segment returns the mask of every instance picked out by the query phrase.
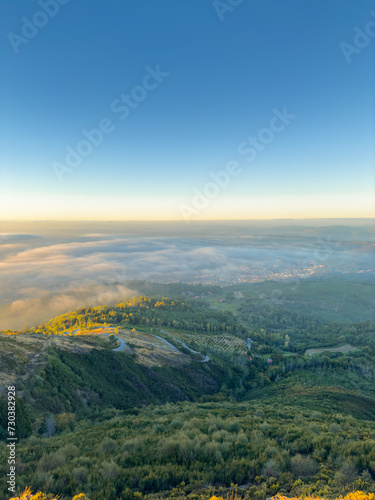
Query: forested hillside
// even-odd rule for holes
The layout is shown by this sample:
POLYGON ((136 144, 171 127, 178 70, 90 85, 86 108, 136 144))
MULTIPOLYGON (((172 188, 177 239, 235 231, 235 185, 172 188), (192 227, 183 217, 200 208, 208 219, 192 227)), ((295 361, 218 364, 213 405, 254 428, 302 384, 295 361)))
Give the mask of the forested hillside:
MULTIPOLYGON (((369 321, 357 323, 323 321, 309 315, 245 299, 234 311, 214 309, 209 301, 140 296, 114 305, 84 308, 58 317, 38 327, 20 332, 5 332, 0 337, 3 361, 0 373, 3 395, 9 383, 17 387, 18 483, 20 487, 60 494, 64 500, 83 492, 92 500, 179 498, 207 498, 213 490, 224 495, 237 489, 243 498, 262 500, 277 493, 293 496, 311 494, 332 497, 355 490, 375 491, 375 363, 374 324, 369 321), (120 338, 126 347, 116 353, 120 338)), ((0 439, 6 439, 6 400, 0 396, 0 439)), ((0 448, 0 470, 5 479, 6 447, 4 441, 0 448)), ((5 492, 6 484, 3 478, 0 486, 5 492)))
POLYGON ((354 490, 375 491, 374 475, 375 471, 374 422, 354 418, 346 413, 344 409, 318 412, 280 402, 260 401, 241 403, 234 401, 206 403, 181 403, 147 407, 128 416, 118 412, 108 413, 104 422, 83 421, 71 432, 65 431, 49 439, 33 436, 19 446, 20 484, 32 484, 34 489, 62 493, 64 498, 69 498, 83 490, 91 500, 139 498, 190 498, 196 500, 207 491, 209 484, 218 493, 224 494, 235 486, 245 499, 263 499, 279 492, 291 497, 311 493, 326 497, 334 497, 354 490))
POLYGON ((60 316, 32 331, 36 333, 60 333, 67 330, 71 331, 77 328, 91 328, 95 326, 108 324, 129 326, 136 325, 141 325, 161 327, 169 327, 188 331, 209 333, 224 332, 240 334, 245 334, 246 330, 235 318, 230 312, 222 312, 209 309, 204 303, 193 303, 189 301, 183 302, 162 297, 158 299, 141 296, 120 303, 115 306, 106 306, 83 308, 73 313, 60 316))

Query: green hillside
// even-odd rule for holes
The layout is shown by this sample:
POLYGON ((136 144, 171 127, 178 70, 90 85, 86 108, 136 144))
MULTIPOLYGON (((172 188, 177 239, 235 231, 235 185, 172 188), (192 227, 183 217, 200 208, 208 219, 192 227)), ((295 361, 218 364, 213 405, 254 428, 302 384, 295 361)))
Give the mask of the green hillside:
MULTIPOLYGON (((91 500, 179 498, 197 499, 214 489, 224 495, 238 485, 244 498, 264 499, 279 492, 291 497, 311 493, 328 497, 355 490, 375 491, 375 433, 375 324, 369 321, 355 323, 324 321, 303 313, 242 298, 234 312, 214 309, 210 301, 142 296, 109 306, 83 308, 58 317, 31 330, 0 334, 2 362, 0 368, 1 392, 5 397, 7 385, 15 385, 17 391, 18 467, 19 487, 61 494, 62 500, 84 491, 91 500)), ((0 491, 6 491, 6 399, 0 396, 0 469, 0 491)))
POLYGON ((224 493, 237 485, 244 498, 264 498, 278 492, 290 497, 310 493, 327 496, 334 496, 357 489, 375 491, 373 476, 375 472, 375 435, 373 421, 352 418, 342 406, 334 411, 314 412, 302 405, 290 406, 289 402, 253 401, 246 403, 225 401, 221 402, 167 404, 163 406, 150 406, 128 416, 115 412, 108 414, 106 421, 92 425, 92 421, 83 421, 71 432, 64 432, 47 440, 40 437, 33 437, 21 444, 18 450, 22 472, 19 479, 21 485, 32 484, 34 490, 58 492, 69 498, 80 491, 84 491, 92 500, 136 498, 186 498, 197 499, 210 488, 224 493))
POLYGON ((231 307, 234 311, 245 301, 262 306, 278 307, 292 312, 306 314, 320 321, 355 322, 370 320, 375 321, 375 280, 370 281, 354 276, 350 279, 341 277, 336 277, 321 279, 314 278, 306 279, 296 279, 277 281, 269 281, 224 287, 221 293, 227 301, 223 309, 231 307), (245 299, 235 299, 235 292, 241 292, 245 299))

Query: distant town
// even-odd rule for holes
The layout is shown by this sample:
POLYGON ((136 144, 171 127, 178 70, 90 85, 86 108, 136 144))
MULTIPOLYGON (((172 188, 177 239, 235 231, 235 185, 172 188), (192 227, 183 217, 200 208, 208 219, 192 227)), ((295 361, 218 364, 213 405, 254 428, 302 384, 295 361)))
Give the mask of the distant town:
POLYGON ((328 267, 322 264, 318 264, 303 268, 297 268, 291 265, 274 264, 272 265, 265 265, 261 267, 246 265, 234 267, 221 273, 216 273, 194 274, 193 272, 185 273, 166 273, 163 282, 185 282, 193 284, 218 285, 231 285, 236 284, 261 282, 265 280, 272 280, 276 281, 292 279, 304 279, 314 277, 319 277, 333 272, 363 274, 375 275, 375 268, 357 269, 344 269, 340 266, 334 267, 328 267))

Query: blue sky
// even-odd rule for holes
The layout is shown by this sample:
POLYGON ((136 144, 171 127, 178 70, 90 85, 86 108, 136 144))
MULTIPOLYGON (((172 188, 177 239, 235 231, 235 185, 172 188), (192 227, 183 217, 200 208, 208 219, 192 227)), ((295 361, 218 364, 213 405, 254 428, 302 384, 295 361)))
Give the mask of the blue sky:
POLYGON ((18 43, 16 54, 9 37, 10 32, 21 36, 25 18, 32 21, 46 0, 4 0, 1 7, 0 42, 3 67, 1 86, 1 152, 0 219, 181 219, 181 206, 192 207, 191 218, 370 217, 374 215, 373 191, 374 187, 374 37, 347 62, 340 47, 341 42, 353 44, 356 26, 363 29, 372 18, 375 1, 338 0, 307 2, 296 0, 246 0, 224 13, 221 21, 213 1, 139 0, 95 2, 91 0, 70 0, 25 43, 18 43), (66 163, 66 146, 74 148, 84 137, 82 129, 93 130, 105 117, 111 120, 114 131, 104 135, 103 141, 71 171, 64 173, 59 181, 52 167, 53 162, 66 163), (275 108, 282 110, 284 106, 296 117, 249 163, 237 153, 238 144, 269 126, 275 108), (149 67, 155 69, 158 65, 168 76, 137 105, 123 121, 111 108, 112 102, 141 84, 149 67), (194 206, 194 193, 205 191, 211 171, 218 172, 232 159, 240 164, 241 172, 202 209, 194 206))

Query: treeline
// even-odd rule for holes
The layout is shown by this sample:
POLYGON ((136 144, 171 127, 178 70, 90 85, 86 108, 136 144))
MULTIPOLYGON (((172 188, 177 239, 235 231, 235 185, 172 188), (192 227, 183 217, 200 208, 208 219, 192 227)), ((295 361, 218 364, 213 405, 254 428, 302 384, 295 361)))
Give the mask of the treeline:
POLYGON ((141 296, 124 301, 114 306, 105 306, 82 308, 72 313, 62 315, 34 329, 34 333, 60 333, 77 329, 89 329, 96 326, 111 325, 133 326, 138 325, 172 328, 178 330, 211 334, 226 332, 241 335, 246 335, 246 330, 236 319, 231 312, 222 312, 213 310, 201 303, 183 302, 166 298, 157 299, 141 296))

